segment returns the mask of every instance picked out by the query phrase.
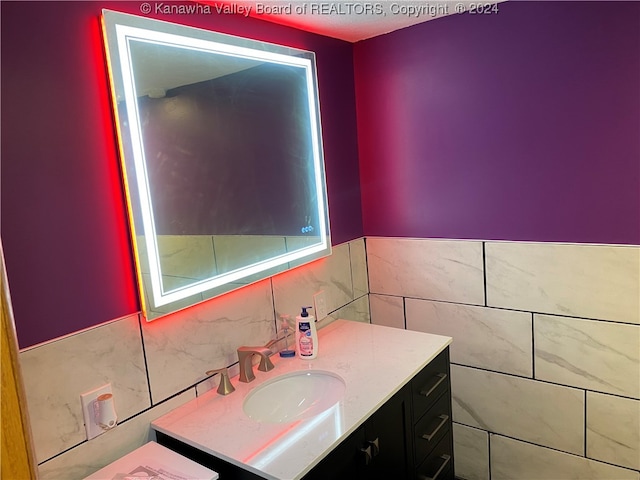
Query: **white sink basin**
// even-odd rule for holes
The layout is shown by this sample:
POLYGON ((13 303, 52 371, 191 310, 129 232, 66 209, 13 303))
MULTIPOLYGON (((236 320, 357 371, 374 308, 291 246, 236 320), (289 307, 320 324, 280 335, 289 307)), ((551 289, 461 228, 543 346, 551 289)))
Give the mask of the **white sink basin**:
POLYGON ((271 423, 283 423, 314 416, 326 410, 336 404, 343 396, 346 386, 344 380, 334 373, 325 371, 298 371, 279 376, 258 387, 249 393, 244 401, 243 408, 245 414, 255 421, 271 423))

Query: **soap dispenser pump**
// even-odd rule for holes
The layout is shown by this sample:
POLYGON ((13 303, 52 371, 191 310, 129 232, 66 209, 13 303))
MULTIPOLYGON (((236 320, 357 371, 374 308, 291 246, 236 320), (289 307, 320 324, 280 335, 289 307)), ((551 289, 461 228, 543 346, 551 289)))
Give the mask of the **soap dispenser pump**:
POLYGON ((311 360, 316 358, 318 353, 318 340, 317 331, 315 323, 315 318, 308 313, 307 310, 313 307, 302 307, 302 311, 296 318, 296 350, 299 358, 311 360))
POLYGON ((281 322, 281 330, 284 332, 285 348, 279 352, 280 357, 287 358, 295 357, 296 353, 295 350, 289 348, 289 334, 291 326, 289 325, 290 319, 290 315, 283 315, 281 322))

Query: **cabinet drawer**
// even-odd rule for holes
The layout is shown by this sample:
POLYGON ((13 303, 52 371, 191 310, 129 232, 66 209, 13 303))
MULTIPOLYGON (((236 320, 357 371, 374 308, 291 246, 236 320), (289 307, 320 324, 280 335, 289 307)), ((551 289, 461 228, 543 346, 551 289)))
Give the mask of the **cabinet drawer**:
POLYGON ((414 420, 418 420, 435 402, 441 395, 449 389, 450 382, 449 371, 449 351, 447 347, 412 380, 412 392, 413 414, 414 420))
POLYGON ((451 430, 451 411, 449 395, 444 393, 437 401, 431 409, 419 420, 414 429, 414 443, 416 464, 418 464, 429 454, 438 443, 443 436, 451 430))
POLYGON ((420 480, 453 480, 454 476, 452 444, 452 433, 450 429, 440 441, 429 455, 416 470, 416 478, 420 480))

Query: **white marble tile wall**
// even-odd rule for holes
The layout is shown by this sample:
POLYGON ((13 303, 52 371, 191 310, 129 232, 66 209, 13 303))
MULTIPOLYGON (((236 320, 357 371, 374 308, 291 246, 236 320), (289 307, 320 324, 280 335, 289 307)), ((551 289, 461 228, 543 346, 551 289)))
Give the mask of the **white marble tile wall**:
MULTIPOLYGON (((162 275, 162 282, 165 290, 172 290, 193 283, 194 279, 204 279, 220 273, 227 272, 242 265, 260 260, 264 254, 276 255, 302 248, 319 241, 319 237, 294 236, 290 237, 277 236, 233 235, 158 235, 157 239, 162 275)), ((164 306, 150 307, 152 312, 162 315, 217 296, 228 291, 227 286, 200 293, 164 306)), ((307 261, 300 259, 288 265, 280 265, 233 283, 239 288, 269 276, 275 275, 293 267, 302 265, 307 261)), ((146 298, 151 298, 149 287, 151 285, 147 262, 147 247, 142 241, 145 237, 137 237, 138 253, 142 261, 142 265, 146 298)), ((355 270, 354 285, 363 285, 360 295, 368 293, 368 288, 365 268, 355 270)), ((351 257, 357 262, 366 261, 364 250, 364 240, 353 243, 354 252, 351 257)), ((154 302, 147 301, 148 306, 154 302)))
POLYGON ((374 238, 366 238, 370 290, 372 293, 481 305, 484 305, 482 243, 473 241, 462 241, 374 238))
POLYGON ((640 328, 636 325, 535 314, 534 318, 535 332, 535 377, 542 380, 584 388, 590 390, 616 394, 640 399, 640 328))
MULTIPOLYGON (((300 248, 319 241, 319 237, 290 237, 263 235, 157 235, 157 241, 162 273, 169 277, 183 277, 187 279, 203 279, 222 272, 226 272, 243 265, 261 260, 264 254, 277 255, 300 248)), ((141 258, 146 259, 146 245, 140 241, 145 237, 138 237, 139 252, 141 258)), ((143 263, 144 273, 148 273, 145 260, 143 263)))
POLYGON ((236 349, 242 345, 264 345, 275 336, 275 328, 273 304, 270 280, 265 280, 207 302, 201 303, 190 308, 150 322, 142 322, 142 328, 152 400, 155 404, 206 378, 205 371, 225 367, 237 361, 236 349))
MULTIPOLYGON (((313 306, 313 295, 321 291, 325 293, 327 311, 331 313, 355 299, 351 268, 350 250, 348 243, 334 247, 331 255, 311 263, 303 268, 297 269, 272 277, 275 310, 278 317, 285 315, 295 316, 299 314, 302 306, 313 306)), ((356 260, 354 264, 362 268, 366 267, 356 260)))
POLYGON ((155 438, 155 433, 150 427, 150 423, 154 420, 183 404, 195 398, 195 390, 192 388, 165 402, 144 412, 114 429, 88 442, 83 443, 76 447, 39 465, 38 470, 40 480, 77 480, 82 479, 155 438))
POLYGON ((146 441, 151 420, 217 384, 217 376, 207 379, 206 370, 229 366, 232 374, 237 372, 237 347, 249 344, 264 344, 275 336, 276 318, 281 314, 297 315, 302 304, 312 304, 314 293, 324 290, 330 315, 321 322, 321 327, 338 318, 369 322, 368 287, 364 238, 334 247, 331 256, 146 324, 134 315, 23 351, 20 355, 40 474, 43 479, 63 478, 70 480, 83 477, 136 448, 146 441), (86 441, 79 395, 105 383, 111 383, 120 420, 118 427, 90 441, 86 441))
POLYGON ((453 424, 454 446, 454 452, 455 472, 457 477, 469 480, 490 480, 489 461, 489 435, 486 431, 455 423, 453 424))
POLYGON ((505 435, 567 452, 584 455, 585 394, 583 390, 536 381, 529 379, 456 365, 451 366, 453 420, 458 423, 505 435))
POLYGON ((523 312, 414 299, 408 298, 406 302, 406 315, 407 329, 439 334, 453 337, 454 341, 450 348, 451 362, 520 376, 533 377, 532 348, 532 314, 523 312))
POLYGON ((420 239, 367 238, 371 322, 453 336, 451 350, 456 448, 468 455, 455 473, 462 478, 507 478, 590 479, 637 478, 640 468, 640 247, 519 242, 484 242, 420 239), (489 450, 479 448, 480 431, 492 437, 489 450), (468 255, 479 245, 480 266, 468 255), (536 466, 548 460, 538 477, 536 466), (467 254, 462 260, 454 252, 467 254))
POLYGON ((186 277, 192 279, 206 279, 217 273, 212 237, 208 235, 157 235, 157 242, 162 273, 167 276, 178 277, 186 277))
POLYGON ((217 267, 219 273, 228 272, 237 268, 260 261, 264 258, 264 255, 281 255, 287 252, 285 237, 278 236, 238 235, 215 235, 213 239, 217 267))
POLYGON ((490 439, 491 461, 491 480, 498 480, 640 480, 639 472, 611 465, 582 457, 561 452, 497 435, 491 434, 490 439))
POLYGON ((357 241, 353 241, 348 244, 350 253, 351 271, 353 286, 353 294, 354 298, 358 298, 369 293, 369 287, 367 269, 367 262, 365 244, 364 238, 357 241))
POLYGON ((20 353, 42 478, 80 478, 139 445, 147 431, 149 415, 177 405, 198 391, 213 387, 218 381, 205 378, 204 371, 227 364, 235 369, 235 348, 243 343, 263 343, 274 335, 278 315, 296 315, 302 303, 313 303, 313 294, 324 290, 330 315, 321 322, 324 326, 339 317, 429 331, 453 336, 452 367, 456 450, 467 453, 455 461, 462 479, 536 478, 531 458, 544 458, 546 465, 539 478, 639 479, 640 428, 633 428, 638 422, 638 344, 640 321, 637 317, 640 247, 527 244, 500 242, 370 238, 357 240, 334 248, 332 256, 151 323, 140 325, 137 316, 124 318, 20 353), (119 416, 125 420, 117 429, 87 443, 78 395, 109 381, 113 384, 119 416))
POLYGON ((336 320, 341 319, 347 319, 366 323, 370 323, 370 313, 368 297, 365 295, 342 307, 332 313, 322 321, 320 322, 320 326, 323 327, 336 320))
POLYGON ((640 470, 640 401, 621 397, 592 392, 587 392, 587 456, 605 462, 640 470))
POLYGON ((137 314, 34 348, 21 352, 20 358, 37 461, 41 462, 67 449, 80 444, 86 440, 80 394, 110 383, 112 387, 119 420, 124 420, 150 407, 150 401, 138 319, 137 314))
POLYGON ((371 313, 371 321, 375 324, 399 328, 405 328, 404 298, 400 297, 386 295, 370 294, 369 297, 371 313))
POLYGON ((629 246, 609 246, 539 243, 497 242, 487 242, 485 246, 486 252, 487 305, 536 312, 640 324, 640 248, 629 246))

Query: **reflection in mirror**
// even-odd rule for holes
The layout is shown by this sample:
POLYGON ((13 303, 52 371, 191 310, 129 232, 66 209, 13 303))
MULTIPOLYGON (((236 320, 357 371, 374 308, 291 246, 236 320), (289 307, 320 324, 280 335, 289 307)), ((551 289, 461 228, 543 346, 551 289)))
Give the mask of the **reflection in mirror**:
POLYGON ((320 127, 314 53, 104 10, 103 24, 117 125, 144 315, 150 320, 331 253, 320 127))

